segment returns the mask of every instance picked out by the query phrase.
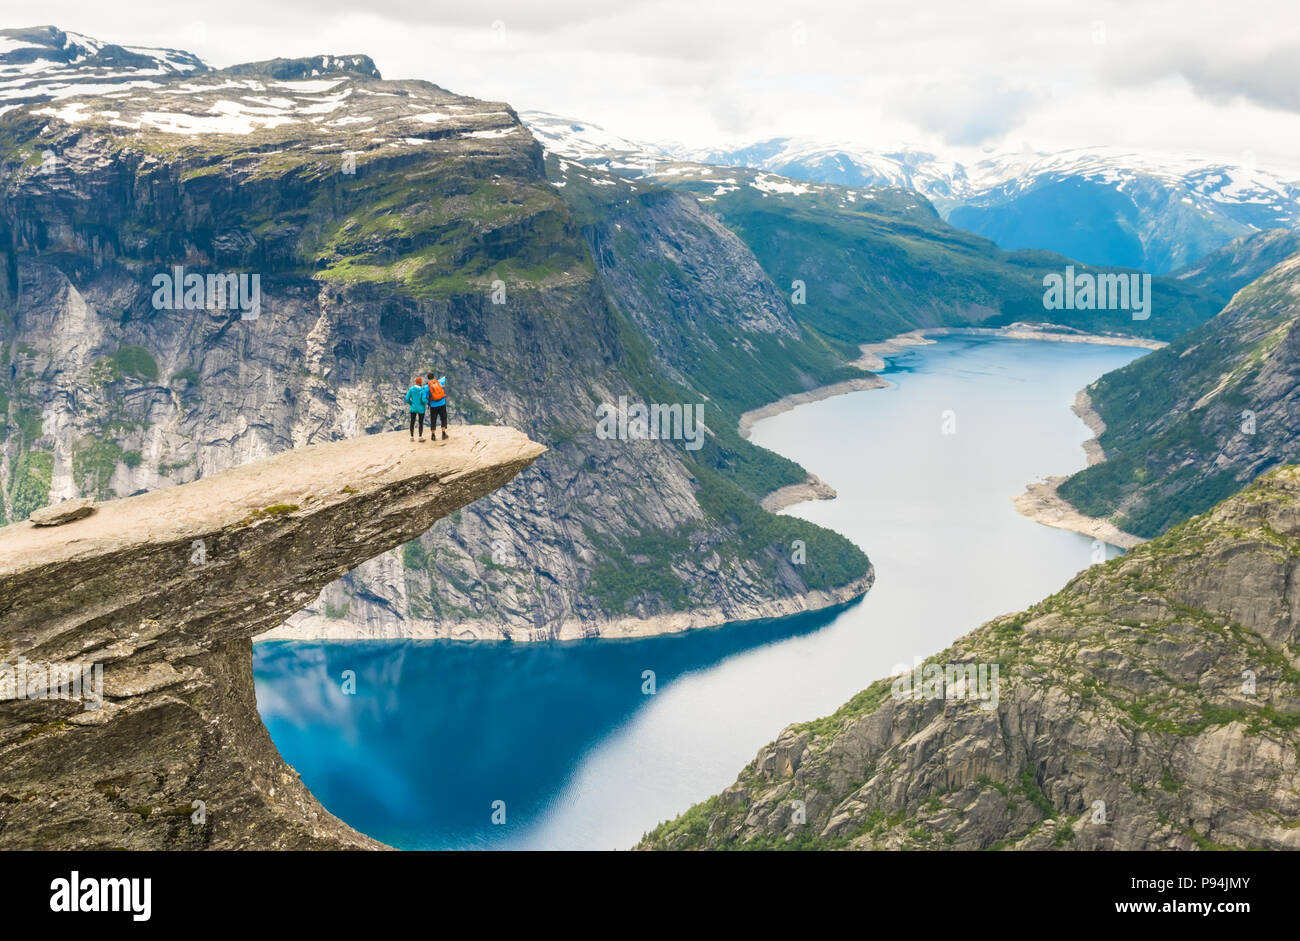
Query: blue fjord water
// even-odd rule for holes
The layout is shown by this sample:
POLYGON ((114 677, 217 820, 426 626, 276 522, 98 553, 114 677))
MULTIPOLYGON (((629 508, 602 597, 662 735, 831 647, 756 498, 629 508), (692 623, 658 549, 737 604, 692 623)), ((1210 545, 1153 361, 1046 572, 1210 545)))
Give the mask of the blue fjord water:
POLYGON ((527 644, 446 642, 260 643, 254 661, 260 713, 283 756, 330 812, 380 841, 404 848, 627 848, 650 828, 731 783, 742 766, 786 724, 828 714, 864 686, 946 646, 992 616, 1021 608, 1056 590, 1095 558, 1091 539, 1031 522, 1016 513, 1010 499, 1032 480, 1081 468, 1087 429, 1068 409, 1076 390, 1141 355, 1142 350, 1109 346, 950 336, 893 358, 885 374, 892 386, 813 402, 756 424, 752 440, 794 459, 837 489, 838 499, 802 504, 787 511, 843 533, 865 549, 876 567, 877 584, 865 598, 836 610, 639 640, 527 644), (357 675, 355 696, 342 693, 340 677, 349 669, 357 675), (654 671, 656 692, 644 693, 644 671, 654 671))

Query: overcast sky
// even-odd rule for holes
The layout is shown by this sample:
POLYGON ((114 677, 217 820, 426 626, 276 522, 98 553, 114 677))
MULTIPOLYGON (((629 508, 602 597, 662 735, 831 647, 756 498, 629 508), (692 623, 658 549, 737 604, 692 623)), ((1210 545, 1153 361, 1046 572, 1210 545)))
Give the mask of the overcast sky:
POLYGON ((423 78, 460 93, 591 121, 624 136, 710 147, 776 136, 804 136, 883 149, 906 143, 968 159, 982 150, 1047 149, 1105 144, 1239 161, 1250 159, 1300 178, 1300 21, 1296 0, 1139 0, 1067 3, 1056 0, 809 0, 789 3, 767 0, 222 0, 205 4, 186 0, 43 0, 38 4, 0 0, 3 26, 51 24, 113 42, 186 48, 217 66, 277 56, 363 52, 371 55, 386 78, 423 78))

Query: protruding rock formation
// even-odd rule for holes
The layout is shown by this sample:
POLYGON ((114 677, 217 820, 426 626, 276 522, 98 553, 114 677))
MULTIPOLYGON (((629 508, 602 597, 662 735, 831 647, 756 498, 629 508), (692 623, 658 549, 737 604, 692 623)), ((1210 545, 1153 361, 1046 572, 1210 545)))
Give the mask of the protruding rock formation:
POLYGON ((416 537, 439 519, 508 482, 545 450, 508 427, 461 427, 445 442, 412 443, 403 431, 296 449, 185 485, 100 504, 95 515, 46 529, 24 522, 0 529, 0 695, 17 696, 0 703, 0 847, 16 848, 380 848, 326 812, 281 759, 257 713, 251 664, 251 638, 276 626, 315 597, 323 586, 361 563, 416 537), (102 664, 102 707, 92 708, 93 671, 79 701, 29 697, 16 689, 15 677, 39 694, 50 664, 73 668, 102 664))

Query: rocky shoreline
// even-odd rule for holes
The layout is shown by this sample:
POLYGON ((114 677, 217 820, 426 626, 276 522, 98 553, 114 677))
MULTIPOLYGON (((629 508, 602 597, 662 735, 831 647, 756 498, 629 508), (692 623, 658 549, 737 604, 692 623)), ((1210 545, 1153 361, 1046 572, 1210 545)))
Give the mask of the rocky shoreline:
POLYGON ((775 600, 743 605, 740 609, 727 611, 714 607, 663 615, 647 619, 629 618, 604 620, 597 622, 574 620, 563 623, 554 639, 569 640, 591 637, 631 639, 719 626, 727 623, 779 618, 826 609, 850 603, 864 596, 874 584, 875 573, 873 566, 866 574, 844 585, 828 590, 816 590, 775 600))
POLYGON ((815 475, 809 474, 803 482, 786 486, 772 492, 765 497, 760 504, 764 510, 774 513, 793 505, 812 500, 826 500, 835 499, 838 495, 834 488, 828 485, 815 475))
POLYGON ((1147 540, 1120 530, 1108 521, 1084 515, 1056 492, 1059 485, 1069 478, 1066 474, 1027 485, 1025 492, 1013 498, 1013 503, 1017 511, 1035 522, 1050 526, 1075 532, 1126 550, 1133 548, 1147 540))
MULTIPOLYGON (((1162 341, 1139 337, 1111 334, 1092 334, 1079 331, 1065 331, 1032 324, 1016 323, 1004 327, 992 328, 937 328, 912 331, 878 343, 865 344, 861 347, 862 357, 854 364, 864 369, 879 370, 886 366, 885 357, 902 352, 912 346, 936 342, 931 337, 961 335, 1134 347, 1156 350, 1168 345, 1162 341)), ((1029 484, 1025 492, 1013 498, 1016 511, 1041 524, 1076 532, 1127 550, 1147 540, 1123 531, 1108 521, 1084 515, 1058 493, 1059 486, 1067 479, 1068 475, 1029 484)), ((1086 389, 1077 393, 1072 409, 1086 424, 1094 436, 1082 445, 1089 467, 1106 459, 1098 438, 1105 430, 1105 424, 1093 408, 1086 389)))
MULTIPOLYGON (((869 375, 832 384, 785 396, 767 405, 745 412, 739 420, 738 429, 741 436, 748 439, 752 427, 757 421, 790 411, 798 406, 853 392, 877 389, 887 387, 889 383, 875 375, 869 375)), ((856 365, 863 368, 860 361, 856 365)))
POLYGON ((936 342, 925 335, 930 331, 915 330, 880 342, 864 344, 860 346, 861 357, 853 365, 866 370, 877 371, 887 367, 885 357, 903 352, 909 347, 917 345, 927 345, 936 342))
MULTIPOLYGON (((1106 520, 1085 515, 1059 494, 1058 488, 1069 476, 1063 475, 1048 478, 1041 482, 1029 483, 1025 492, 1012 498, 1017 511, 1035 522, 1079 533, 1126 550, 1130 549, 1148 540, 1126 532, 1106 520)), ((1106 456, 1098 440, 1106 425, 1092 407, 1086 388, 1077 393, 1072 409, 1085 423, 1094 436, 1082 444, 1089 466, 1103 462, 1106 456)))
POLYGON ((850 603, 866 594, 874 582, 873 567, 864 576, 830 590, 816 590, 775 600, 744 604, 726 610, 713 606, 645 618, 629 617, 614 619, 568 619, 553 629, 539 629, 528 626, 472 620, 463 622, 405 621, 399 635, 358 637, 354 625, 315 614, 301 614, 281 627, 259 636, 255 642, 271 640, 371 640, 392 639, 530 642, 567 641, 598 638, 611 639, 635 639, 721 626, 729 623, 772 619, 812 612, 850 603))
POLYGON ((1097 334, 1045 325, 1038 325, 1018 322, 1002 327, 957 327, 925 328, 904 333, 880 342, 864 344, 860 347, 862 356, 854 365, 867 370, 877 371, 885 367, 885 357, 902 352, 911 346, 933 343, 935 337, 950 336, 985 336, 1002 338, 1134 347, 1155 350, 1168 346, 1166 342, 1148 338, 1117 334, 1097 334))
POLYGON ((994 336, 1003 338, 1037 340, 1056 342, 1085 343, 1096 345, 1125 346, 1156 350, 1168 345, 1165 341, 1123 334, 1097 334, 1045 325, 1014 323, 1006 326, 994 328, 962 327, 928 329, 922 332, 928 337, 953 335, 994 336))
POLYGON ((1105 423, 1093 407, 1090 398, 1086 389, 1081 389, 1077 394, 1071 409, 1083 420, 1094 436, 1083 443, 1082 447, 1086 454, 1088 467, 1106 461, 1106 456, 1099 440, 1101 435, 1106 429, 1105 423))

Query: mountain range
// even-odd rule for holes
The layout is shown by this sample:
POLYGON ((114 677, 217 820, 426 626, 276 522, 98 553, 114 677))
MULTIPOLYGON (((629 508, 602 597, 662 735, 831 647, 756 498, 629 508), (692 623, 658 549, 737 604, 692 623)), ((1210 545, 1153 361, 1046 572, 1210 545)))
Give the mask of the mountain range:
MULTIPOLYGON (((894 680, 878 681, 831 716, 787 728, 728 789, 646 836, 645 847, 1294 848, 1296 726, 1297 486, 1294 446, 1300 376, 1295 311, 1300 272, 1293 187, 1268 173, 1104 152, 994 158, 968 168, 909 151, 880 154, 772 140, 730 152, 647 147, 580 123, 464 96, 424 81, 386 80, 365 54, 273 59, 215 70, 187 52, 118 46, 46 26, 0 32, 0 525, 66 498, 153 495, 288 451, 304 497, 238 521, 240 531, 293 537, 291 514, 314 503, 307 445, 394 431, 404 423, 403 391, 416 372, 447 374, 455 437, 471 425, 512 425, 547 448, 518 478, 444 516, 431 530, 347 572, 350 563, 398 540, 373 537, 345 559, 310 538, 291 544, 295 567, 267 574, 281 615, 303 604, 278 636, 551 639, 636 636, 826 607, 861 596, 875 577, 867 555, 838 533, 762 508, 773 491, 807 483, 807 471, 744 438, 745 414, 791 395, 879 384, 859 360, 861 344, 918 329, 1034 323, 1050 330, 1137 334, 1170 344, 1089 387, 1106 459, 1059 486, 1075 507, 1153 540, 1080 574, 1051 599, 988 623, 930 662, 999 665, 1005 683, 997 703, 892 696, 894 680), (1047 310, 1042 297, 1047 274, 1155 272, 1150 319, 1122 310, 1047 310), (699 408, 703 442, 597 433, 597 415, 624 402, 699 408), (297 568, 311 572, 311 592, 280 585, 297 568)), ((164 668, 193 654, 177 609, 175 645, 143 651, 141 682, 155 693, 175 680, 164 668)), ((114 582, 114 624, 135 620, 142 594, 114 582)), ((403 489, 403 540, 433 518, 403 489)), ((43 569, 32 588, 61 612, 72 603, 43 569)), ((240 555, 236 596, 259 598, 256 566, 240 555)), ((364 500, 332 493, 355 540, 364 500)), ((78 783, 88 807, 132 800, 78 783)), ((132 566, 150 566, 149 539, 134 532, 132 566)), ((39 730, 29 755, 64 742, 51 726, 39 730)), ((221 653, 246 666, 246 635, 221 653)), ((112 559, 98 561, 94 578, 114 581, 112 559)), ((172 557, 173 576, 204 587, 172 557)), ((165 843, 168 820, 148 824, 165 843)))
POLYGON ((0 29, 0 114, 26 103, 83 94, 93 94, 118 87, 153 87, 170 78, 209 71, 209 67, 196 56, 179 50, 123 46, 101 42, 90 37, 46 26, 24 29, 0 29))
POLYGON ((1173 272, 1236 238, 1258 231, 1300 227, 1300 182, 1258 166, 1247 152, 1235 163, 1212 162, 1186 155, 1135 152, 1110 146, 1050 152, 1022 151, 991 155, 969 165, 919 150, 876 151, 858 146, 778 137, 731 149, 697 149, 639 143, 613 135, 596 126, 543 113, 526 112, 523 119, 548 149, 620 173, 649 173, 669 160, 762 170, 795 180, 858 187, 900 187, 921 193, 953 225, 989 238, 1004 250, 1047 249, 1092 265, 1134 268, 1157 274, 1173 272))
POLYGON ((1266 267, 1272 257, 1248 236, 1218 264, 1155 281, 1156 315, 1141 323, 1124 311, 1044 311, 1041 278, 1072 261, 1046 251, 1010 252, 951 225, 914 189, 799 182, 761 169, 723 168, 662 156, 651 172, 611 164, 609 153, 631 153, 620 140, 577 135, 593 148, 581 159, 559 149, 557 128, 527 127, 508 104, 467 98, 426 82, 385 80, 364 54, 279 59, 214 70, 186 52, 118 47, 49 27, 0 32, 0 74, 13 76, 15 102, 1 115, 0 310, 0 513, 16 521, 53 499, 125 495, 181 483, 293 446, 392 427, 408 376, 434 366, 451 377, 454 419, 516 425, 551 448, 528 475, 334 584, 282 630, 282 636, 466 636, 523 639, 654 632, 778 614, 849 600, 871 584, 867 557, 837 534, 757 506, 772 491, 805 481, 805 470, 744 440, 737 427, 743 412, 818 386, 875 381, 855 363, 858 344, 920 327, 1048 321, 1072 328, 1172 337, 1215 315, 1226 299, 1222 284, 1266 267), (707 443, 696 452, 678 442, 600 440, 594 433, 596 407, 621 400, 701 406, 707 443), (262 312, 158 305, 155 281, 186 273, 258 275, 262 312), (805 563, 792 562, 795 539, 806 545, 805 563))
POLYGON ((448 376, 453 422, 500 423, 527 429, 551 449, 528 475, 329 587, 285 632, 315 636, 478 636, 521 639, 674 629, 833 604, 859 595, 870 582, 870 563, 854 545, 828 530, 762 511, 758 498, 807 476, 800 468, 743 440, 735 429, 740 411, 809 387, 862 376, 829 343, 797 326, 784 299, 740 241, 690 199, 670 194, 654 203, 654 240, 679 234, 708 280, 676 277, 673 298, 632 293, 646 284, 604 274, 657 264, 652 243, 621 237, 614 205, 572 207, 546 178, 542 150, 507 105, 455 95, 429 83, 383 80, 365 56, 323 56, 141 77, 67 88, 59 60, 43 87, 32 80, 59 30, 4 32, 4 63, 23 62, 27 102, 0 115, 0 344, 0 490, 6 522, 65 497, 127 495, 183 483, 290 447, 396 427, 409 377, 435 367, 448 376), (698 406, 709 435, 698 452, 675 440, 604 440, 595 435, 597 406, 628 400, 698 406), (189 274, 259 277, 260 310, 255 315, 221 304, 159 305, 156 281, 189 274), (686 374, 647 327, 677 336, 678 346, 726 365, 686 374), (794 539, 807 545, 806 564, 791 563, 794 539))

